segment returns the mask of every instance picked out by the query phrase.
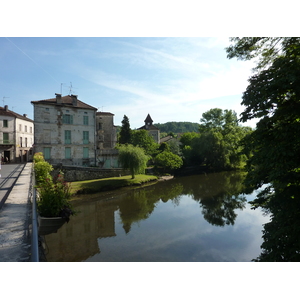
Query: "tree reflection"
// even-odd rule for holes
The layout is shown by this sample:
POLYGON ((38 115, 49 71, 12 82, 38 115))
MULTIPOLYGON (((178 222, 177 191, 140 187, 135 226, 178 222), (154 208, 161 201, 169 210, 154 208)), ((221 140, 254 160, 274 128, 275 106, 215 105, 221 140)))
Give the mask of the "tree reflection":
POLYGON ((148 218, 156 207, 156 203, 160 201, 165 202, 172 201, 175 206, 180 205, 182 195, 188 195, 196 201, 200 203, 200 207, 205 220, 211 224, 217 226, 233 225, 237 216, 236 209, 245 209, 246 198, 241 194, 243 190, 243 179, 245 174, 238 172, 225 172, 219 173, 198 175, 179 178, 166 182, 162 182, 150 187, 134 190, 129 193, 120 201, 119 208, 120 216, 125 232, 129 234, 132 224, 148 218))
POLYGON ((230 225, 234 225, 235 220, 237 216, 235 212, 236 209, 244 209, 245 207, 246 198, 244 196, 240 195, 221 194, 210 198, 205 198, 201 200, 202 212, 204 219, 213 225, 219 226, 230 225))
POLYGON ((218 226, 233 225, 237 216, 235 210, 245 208, 246 198, 242 193, 244 188, 243 184, 243 180, 245 176, 245 173, 239 172, 219 172, 221 173, 206 174, 196 177, 195 175, 194 180, 189 179, 184 185, 185 187, 184 191, 186 195, 190 195, 194 200, 199 202, 202 209, 202 213, 206 221, 213 225, 218 226))

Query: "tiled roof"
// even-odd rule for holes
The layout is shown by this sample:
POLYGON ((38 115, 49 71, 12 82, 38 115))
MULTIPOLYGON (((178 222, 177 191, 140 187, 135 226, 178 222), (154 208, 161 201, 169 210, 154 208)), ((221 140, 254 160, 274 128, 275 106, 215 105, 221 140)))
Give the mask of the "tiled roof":
POLYGON ((159 128, 153 125, 145 125, 137 129, 139 130, 143 129, 148 130, 159 130, 159 128))
POLYGON ((109 112, 97 112, 96 115, 110 115, 114 116, 115 115, 109 112))
MULTIPOLYGON (((60 104, 57 103, 57 99, 56 98, 53 98, 49 99, 35 101, 31 101, 32 104, 46 104, 55 105, 60 105, 60 104)), ((70 95, 66 95, 68 96, 62 96, 61 99, 61 105, 62 105, 67 106, 73 106, 73 97, 70 95)), ((76 107, 80 108, 97 110, 98 109, 85 103, 78 99, 77 98, 77 103, 76 107)))
POLYGON ((33 122, 33 120, 24 116, 9 110, 2 107, 0 107, 0 115, 4 116, 8 116, 17 118, 25 120, 31 122, 33 122))

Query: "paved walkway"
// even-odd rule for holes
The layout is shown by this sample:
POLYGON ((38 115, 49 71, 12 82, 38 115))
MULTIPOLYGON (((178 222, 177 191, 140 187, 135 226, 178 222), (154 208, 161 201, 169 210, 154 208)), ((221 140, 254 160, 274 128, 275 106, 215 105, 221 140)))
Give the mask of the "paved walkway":
POLYGON ((31 203, 29 199, 32 163, 27 163, 24 168, 1 210, 0 211, 0 262, 26 262, 31 260, 31 242, 30 231, 29 229, 31 225, 31 203))

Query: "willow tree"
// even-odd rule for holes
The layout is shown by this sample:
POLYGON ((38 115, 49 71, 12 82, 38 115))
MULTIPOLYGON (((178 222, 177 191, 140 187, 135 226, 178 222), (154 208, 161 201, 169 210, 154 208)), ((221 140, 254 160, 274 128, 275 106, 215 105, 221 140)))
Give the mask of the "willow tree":
POLYGON ((130 170, 131 176, 132 174, 132 179, 134 179, 136 174, 144 174, 149 158, 149 156, 147 156, 142 148, 129 144, 127 145, 120 145, 118 148, 119 152, 118 161, 122 168, 130 170))

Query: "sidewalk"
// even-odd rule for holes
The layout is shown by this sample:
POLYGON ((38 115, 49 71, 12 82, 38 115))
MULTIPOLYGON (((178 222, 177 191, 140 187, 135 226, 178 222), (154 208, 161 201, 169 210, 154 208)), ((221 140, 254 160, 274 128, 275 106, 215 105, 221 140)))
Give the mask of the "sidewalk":
POLYGON ((29 199, 32 163, 27 163, 24 168, 0 212, 0 262, 27 262, 31 260, 30 251, 31 253, 31 242, 30 231, 29 229, 31 225, 31 203, 29 199))

